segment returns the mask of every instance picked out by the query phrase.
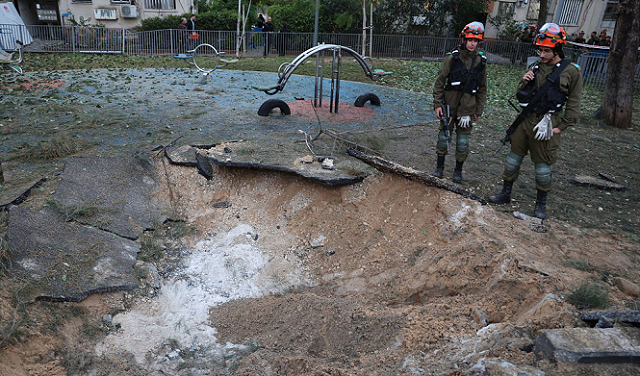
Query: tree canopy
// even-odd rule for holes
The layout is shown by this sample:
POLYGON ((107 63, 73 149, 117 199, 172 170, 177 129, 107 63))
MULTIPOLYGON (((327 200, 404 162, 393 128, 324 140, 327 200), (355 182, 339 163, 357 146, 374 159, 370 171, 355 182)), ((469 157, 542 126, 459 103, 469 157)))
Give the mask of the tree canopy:
MULTIPOLYGON (((486 11, 490 0, 426 0, 374 0, 374 32, 380 34, 407 33, 422 35, 457 36, 466 24, 473 21, 486 22, 486 11)), ((247 27, 257 23, 257 13, 259 9, 271 17, 277 31, 285 22, 290 30, 296 32, 314 32, 316 0, 252 0, 250 13, 248 17, 247 27)), ((319 31, 334 33, 358 33, 362 31, 362 0, 320 0, 319 21, 319 31)), ((238 0, 197 0, 198 18, 198 28, 218 30, 235 30, 237 20, 238 0)), ((170 28, 177 28, 179 16, 169 16, 162 18, 158 17, 143 20, 141 30, 148 30, 170 28)), ((367 13, 372 0, 365 0, 367 13)), ((241 0, 247 9, 249 5, 249 0, 241 0)))

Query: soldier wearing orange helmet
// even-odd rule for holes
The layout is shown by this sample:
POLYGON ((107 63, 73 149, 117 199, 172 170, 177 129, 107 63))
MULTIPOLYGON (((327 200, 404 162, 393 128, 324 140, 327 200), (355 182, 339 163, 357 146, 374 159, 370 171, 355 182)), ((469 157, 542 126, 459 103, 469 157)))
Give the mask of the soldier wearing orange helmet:
POLYGON ((437 158, 437 165, 433 175, 439 178, 443 177, 445 157, 448 153, 452 130, 456 131, 456 163, 452 179, 453 182, 458 183, 462 182, 462 167, 469 154, 469 136, 472 130, 473 124, 482 114, 486 100, 486 57, 477 50, 478 43, 483 40, 484 28, 483 24, 479 22, 471 22, 464 27, 460 34, 462 41, 461 45, 446 56, 441 66, 439 74, 434 84, 433 93, 433 103, 436 117, 441 120, 436 148, 437 158))
POLYGON ((551 190, 552 184, 551 166, 557 161, 557 154, 561 141, 561 135, 568 127, 576 125, 580 116, 580 100, 582 89, 582 78, 579 66, 564 60, 563 46, 566 45, 566 32, 555 23, 546 23, 540 30, 535 39, 534 43, 540 56, 539 61, 532 65, 523 77, 519 87, 517 97, 523 109, 521 113, 509 129, 504 141, 510 140, 511 150, 505 161, 503 176, 504 181, 502 191, 488 199, 491 203, 502 204, 510 202, 513 183, 519 176, 521 162, 528 152, 534 165, 537 194, 534 215, 542 219, 546 219, 546 207, 547 193, 551 190))

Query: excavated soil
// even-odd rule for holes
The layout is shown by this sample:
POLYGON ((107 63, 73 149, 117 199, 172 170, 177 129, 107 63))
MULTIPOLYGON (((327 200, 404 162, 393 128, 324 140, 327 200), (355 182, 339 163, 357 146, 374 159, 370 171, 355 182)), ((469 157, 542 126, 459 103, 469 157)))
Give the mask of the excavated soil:
MULTIPOLYGON (((171 196, 174 208, 192 231, 177 239, 164 258, 152 263, 163 277, 156 296, 148 277, 140 293, 97 294, 80 303, 65 303, 68 315, 62 330, 52 332, 40 327, 41 334, 2 350, 0 375, 65 375, 150 375, 372 375, 427 374, 436 375, 509 374, 513 369, 531 374, 597 374, 598 366, 557 365, 536 358, 532 350, 537 329, 581 326, 575 309, 562 299, 574 285, 598 275, 564 266, 568 260, 587 260, 596 269, 638 281, 636 248, 617 234, 581 229, 559 221, 547 225, 548 233, 533 232, 528 223, 438 188, 386 174, 371 176, 361 183, 342 187, 325 187, 292 175, 239 169, 218 168, 209 182, 194 168, 157 164, 168 181, 161 195, 171 196), (200 295, 189 293, 195 284, 207 285, 205 279, 212 280, 200 295), (104 315, 116 312, 108 329, 104 329, 104 315), (215 271, 221 265, 234 272, 223 277, 215 271), (99 334, 86 336, 91 324, 99 334), (73 315, 80 310, 89 322, 73 315), (176 330, 181 322, 190 328, 176 330), (203 321, 189 324, 190 317, 203 321)), ((610 287, 614 304, 623 305, 633 299, 610 287)), ((610 374, 639 374, 632 366, 608 367, 610 374)), ((52 314, 51 303, 34 303, 32 308, 44 316, 52 314)))

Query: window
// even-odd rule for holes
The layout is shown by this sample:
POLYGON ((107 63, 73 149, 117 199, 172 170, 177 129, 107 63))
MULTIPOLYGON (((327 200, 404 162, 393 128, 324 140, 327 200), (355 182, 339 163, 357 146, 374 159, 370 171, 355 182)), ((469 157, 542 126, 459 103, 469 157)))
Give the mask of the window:
POLYGON ((513 2, 501 2, 503 1, 499 2, 497 17, 498 16, 506 16, 510 18, 513 15, 515 7, 515 3, 513 2))
POLYGON ((130 4, 131 1, 129 0, 111 0, 111 3, 120 4, 130 4))
POLYGON ((92 0, 72 0, 72 3, 92 3, 92 0))
POLYGON ((581 11, 583 0, 565 0, 562 8, 560 12, 559 25, 577 25, 581 11))
POLYGON ((604 12, 602 21, 616 21, 617 15, 617 13, 618 1, 608 1, 604 12))
POLYGON ((540 5, 539 0, 530 0, 529 3, 529 7, 527 11, 527 20, 537 21, 539 15, 540 5))
POLYGON ((148 9, 169 10, 174 10, 176 9, 175 0, 145 0, 145 8, 148 9))

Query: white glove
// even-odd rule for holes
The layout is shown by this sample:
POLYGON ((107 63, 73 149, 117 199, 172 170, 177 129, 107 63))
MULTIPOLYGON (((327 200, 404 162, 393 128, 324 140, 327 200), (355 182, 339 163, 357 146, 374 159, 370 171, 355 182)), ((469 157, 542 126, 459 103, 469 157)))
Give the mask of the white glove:
POLYGON ((551 139, 553 135, 553 128, 551 118, 551 113, 546 113, 542 119, 532 130, 536 131, 535 139, 541 141, 547 141, 551 139))
POLYGON ((458 126, 460 126, 462 128, 466 128, 470 125, 471 121, 471 117, 469 116, 463 116, 458 118, 458 126))

